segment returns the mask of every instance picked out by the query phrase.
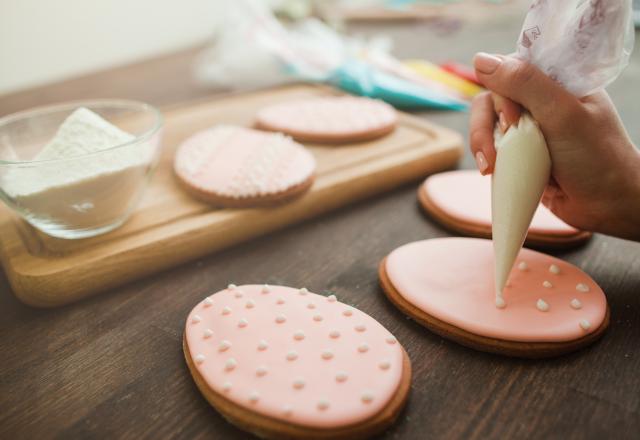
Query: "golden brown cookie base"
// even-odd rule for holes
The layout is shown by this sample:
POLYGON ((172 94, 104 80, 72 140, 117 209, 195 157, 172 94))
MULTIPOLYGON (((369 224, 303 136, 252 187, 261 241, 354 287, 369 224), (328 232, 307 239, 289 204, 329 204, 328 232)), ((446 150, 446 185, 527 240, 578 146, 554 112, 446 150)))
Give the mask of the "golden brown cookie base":
MULTIPOLYGON (((452 217, 440 208, 431 200, 421 184, 418 189, 417 193, 419 202, 424 211, 439 223, 450 230, 467 236, 492 239, 491 225, 481 225, 452 217)), ((592 237, 592 233, 585 231, 578 231, 574 234, 552 235, 533 231, 529 231, 524 244, 535 247, 541 247, 551 249, 564 249, 580 245, 592 237)))
POLYGON ((386 270, 386 256, 379 265, 379 276, 380 284, 385 294, 392 303, 404 313, 436 334, 465 346, 481 351, 513 357, 534 359, 554 357, 581 349, 593 343, 602 336, 609 324, 610 312, 608 305, 603 323, 594 331, 579 339, 565 342, 527 342, 503 340, 477 335, 440 320, 428 314, 406 300, 395 288, 388 277, 386 270))
POLYGON ((292 137, 296 140, 302 142, 329 144, 340 144, 364 142, 382 137, 390 133, 396 128, 397 122, 372 130, 354 132, 342 134, 320 133, 312 133, 288 129, 272 125, 266 124, 260 121, 256 121, 255 128, 262 130, 276 132, 280 132, 292 137))
POLYGON ((184 180, 176 174, 176 178, 184 189, 195 198, 201 201, 216 207, 225 208, 245 208, 268 207, 274 206, 291 201, 296 198, 301 196, 309 190, 314 182, 316 176, 311 177, 299 184, 277 193, 252 197, 238 198, 228 197, 204 190, 195 186, 184 180))
POLYGON ((193 363, 185 336, 183 336, 183 352, 190 372, 199 390, 210 404, 228 421, 242 430, 247 431, 262 438, 273 439, 359 439, 369 437, 383 431, 395 422, 402 410, 407 400, 409 394, 412 374, 410 360, 403 348, 403 368, 401 381, 395 394, 382 411, 371 418, 357 424, 336 428, 323 429, 315 427, 307 427, 287 422, 257 413, 230 400, 209 388, 193 363))

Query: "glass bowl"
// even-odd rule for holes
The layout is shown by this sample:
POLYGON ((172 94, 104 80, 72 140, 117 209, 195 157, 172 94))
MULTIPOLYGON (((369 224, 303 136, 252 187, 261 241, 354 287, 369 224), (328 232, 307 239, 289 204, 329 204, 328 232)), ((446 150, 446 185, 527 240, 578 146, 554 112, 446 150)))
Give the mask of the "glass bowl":
POLYGON ((85 238, 110 231, 123 224, 136 207, 158 162, 161 145, 162 114, 155 108, 145 103, 125 100, 93 100, 72 102, 33 109, 0 118, 0 197, 12 210, 37 229, 51 236, 68 239, 85 238), (103 149, 89 148, 89 152, 76 148, 70 157, 48 154, 43 148, 53 139, 59 127, 70 114, 82 107, 88 109, 130 135, 128 140, 103 149))

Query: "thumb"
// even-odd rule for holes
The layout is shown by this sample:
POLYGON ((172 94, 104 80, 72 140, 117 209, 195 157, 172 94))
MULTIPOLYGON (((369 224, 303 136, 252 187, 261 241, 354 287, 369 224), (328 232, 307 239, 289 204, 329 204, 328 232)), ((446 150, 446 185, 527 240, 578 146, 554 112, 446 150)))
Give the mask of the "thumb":
POLYGON ((559 126, 578 109, 579 100, 535 66, 522 60, 508 56, 498 56, 480 52, 473 58, 477 76, 484 86, 495 93, 518 103, 528 110, 539 123, 550 128, 559 126))

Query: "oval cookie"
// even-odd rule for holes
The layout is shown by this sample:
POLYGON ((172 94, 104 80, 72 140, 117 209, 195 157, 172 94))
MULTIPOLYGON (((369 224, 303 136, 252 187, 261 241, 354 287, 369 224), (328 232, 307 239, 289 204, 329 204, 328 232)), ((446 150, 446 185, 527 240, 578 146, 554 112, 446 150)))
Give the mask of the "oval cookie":
MULTIPOLYGON (((486 238, 491 238, 491 177, 482 175, 474 170, 460 170, 436 174, 428 177, 418 189, 418 198, 423 209, 431 216, 445 227, 465 235, 486 238)), ((591 237, 591 233, 579 230, 567 224, 554 215, 551 211, 541 204, 535 214, 525 242, 530 245, 557 248, 573 246, 582 243, 591 237)))
POLYGON ((365 141, 383 136, 393 131, 397 123, 397 113, 393 107, 381 101, 367 98, 346 96, 344 97, 321 97, 275 104, 259 111, 256 122, 257 127, 262 129, 283 132, 301 141, 324 143, 341 143, 365 141))
POLYGON ((493 254, 492 242, 484 239, 458 238, 441 238, 410 243, 391 252, 380 265, 379 272, 382 287, 389 299, 403 311, 436 333, 470 347, 485 351, 508 355, 533 358, 554 356, 584 347, 600 337, 608 325, 609 313, 605 295, 598 285, 586 274, 576 267, 564 261, 532 250, 522 249, 504 292, 507 304, 504 309, 497 308, 494 301, 493 254))
POLYGON ((206 298, 193 309, 187 319, 184 336, 185 357, 197 385, 209 402, 226 418, 239 427, 262 437, 285 438, 351 438, 374 434, 388 427, 397 417, 407 398, 411 373, 409 360, 404 350, 389 331, 368 315, 336 300, 335 296, 324 297, 301 289, 279 286, 231 286, 206 298))
POLYGON ((183 185, 192 195, 205 202, 224 207, 246 207, 270 205, 289 200, 300 195, 309 189, 313 183, 315 168, 315 161, 312 155, 302 146, 282 134, 268 133, 236 126, 219 126, 197 133, 183 142, 178 149, 174 161, 175 174, 183 185))

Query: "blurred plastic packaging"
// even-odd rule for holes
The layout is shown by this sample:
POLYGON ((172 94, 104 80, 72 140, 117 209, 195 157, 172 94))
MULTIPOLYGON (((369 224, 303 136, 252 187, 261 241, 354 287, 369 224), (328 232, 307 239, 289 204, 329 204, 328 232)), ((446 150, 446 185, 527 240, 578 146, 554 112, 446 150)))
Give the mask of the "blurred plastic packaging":
POLYGON ((235 88, 253 88, 298 81, 328 82, 355 94, 384 100, 397 107, 412 108, 434 108, 460 110, 467 108, 468 104, 458 91, 438 82, 421 79, 389 54, 390 42, 384 38, 376 38, 366 42, 361 40, 342 36, 319 20, 308 18, 286 28, 274 17, 266 2, 255 0, 226 1, 225 17, 221 20, 214 45, 203 52, 196 65, 196 75, 202 82, 220 87, 235 88))
POLYGON ((616 79, 623 69, 627 66, 634 42, 634 29, 631 0, 564 0, 560 1, 536 0, 532 5, 525 19, 517 48, 517 55, 534 64, 572 93, 580 97, 589 95, 605 87, 616 79))

